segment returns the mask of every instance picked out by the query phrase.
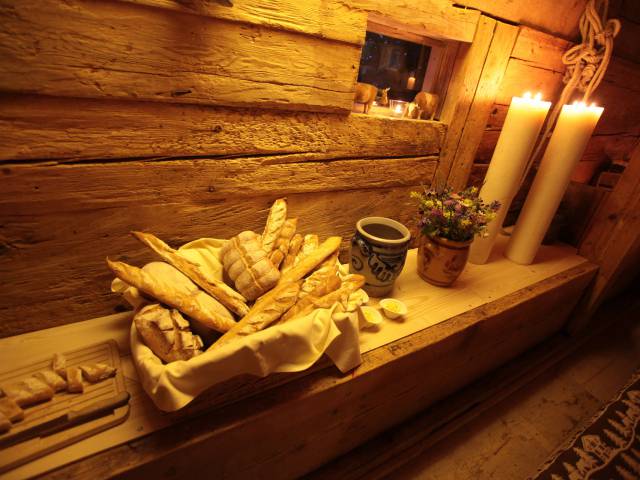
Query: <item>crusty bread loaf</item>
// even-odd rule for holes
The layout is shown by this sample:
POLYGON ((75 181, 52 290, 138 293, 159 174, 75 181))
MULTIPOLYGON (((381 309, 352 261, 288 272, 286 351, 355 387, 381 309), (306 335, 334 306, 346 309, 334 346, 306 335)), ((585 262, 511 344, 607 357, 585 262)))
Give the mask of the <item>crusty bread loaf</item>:
POLYGON ((66 369, 67 367, 66 362, 66 358, 63 354, 55 353, 53 357, 51 366, 52 370, 62 377, 66 379, 66 369))
POLYGON ((275 286, 281 274, 268 257, 260 242, 258 235, 250 231, 244 231, 229 240, 223 247, 221 252, 224 268, 238 290, 249 300, 254 300, 275 286))
POLYGON ((52 388, 41 380, 34 377, 27 377, 18 382, 11 384, 2 386, 4 393, 13 400, 19 406, 24 408, 41 402, 50 400, 53 396, 54 392, 52 388))
POLYGON ((304 316, 310 313, 317 308, 331 308, 335 302, 347 297, 364 285, 365 280, 364 276, 356 274, 350 274, 344 278, 339 288, 319 297, 313 295, 309 295, 299 300, 300 306, 296 304, 292 313, 287 312, 281 321, 290 321, 304 316))
POLYGON ((192 333, 188 321, 175 309, 170 310, 158 304, 144 306, 134 317, 134 323, 145 344, 161 359, 167 363, 179 360, 187 360, 201 353, 203 345, 201 338, 192 333))
POLYGON ((285 272, 294 266, 296 258, 302 246, 303 242, 303 236, 297 232, 290 241, 287 254, 282 264, 281 269, 283 273, 285 272))
POLYGON ((206 327, 221 332, 225 332, 235 325, 233 317, 229 311, 215 299, 200 289, 184 275, 169 264, 158 262, 146 265, 144 269, 140 269, 122 262, 117 262, 107 259, 107 264, 117 277, 163 303, 175 308, 206 327), (155 266, 154 273, 149 273, 150 266, 155 266))
POLYGON ((338 264, 335 255, 332 254, 314 271, 304 279, 299 296, 301 299, 307 295, 312 294, 316 296, 321 296, 328 292, 322 292, 321 290, 333 276, 339 279, 337 276, 338 272, 338 264))
POLYGON ((299 280, 301 279, 321 263, 330 255, 340 248, 341 241, 341 237, 330 237, 326 240, 316 249, 303 259, 296 265, 282 274, 278 283, 286 283, 299 280))
POLYGON ((63 391, 67 388, 67 383, 64 378, 60 375, 52 370, 42 370, 32 375, 35 377, 44 382, 56 392, 63 391))
POLYGON ((299 294, 297 302, 281 317, 281 322, 285 322, 297 316, 302 312, 310 313, 314 308, 314 303, 317 299, 338 289, 341 285, 341 281, 339 277, 335 275, 324 275, 321 277, 317 277, 314 281, 314 288, 306 295, 302 296, 302 289, 299 294))
POLYGON ((258 300, 247 315, 232 329, 210 346, 208 350, 216 349, 228 343, 234 339, 246 336, 263 329, 275 322, 289 309, 293 306, 297 299, 300 287, 300 282, 290 282, 288 283, 279 285, 270 291, 258 300))
POLYGON ((4 414, 10 421, 15 423, 24 419, 24 412, 22 409, 11 397, 7 396, 0 398, 0 413, 4 414))
POLYGON ((137 239, 156 253, 165 261, 176 268, 185 275, 206 292, 221 303, 230 310, 241 317, 245 315, 249 309, 243 296, 221 281, 206 278, 206 277, 197 265, 180 256, 178 252, 170 247, 160 239, 151 234, 134 231, 132 233, 137 239))
POLYGON ((297 226, 297 218, 292 218, 286 220, 278 238, 275 243, 274 248, 269 257, 276 268, 278 268, 288 253, 290 241, 295 234, 297 226))
POLYGON ((263 234, 261 240, 265 252, 269 254, 273 249, 283 227, 287 216, 287 205, 286 200, 283 198, 275 200, 270 209, 263 234))
POLYGON ((66 373, 67 385, 67 389, 69 393, 84 393, 84 385, 82 381, 82 374, 80 368, 77 366, 73 366, 71 367, 67 367, 66 373))
POLYGON ((116 374, 116 368, 107 364, 103 363, 91 363, 93 364, 80 365, 80 369, 82 372, 83 378, 91 383, 96 383, 106 379, 116 374))
POLYGON ((314 234, 308 234, 304 236, 302 245, 298 253, 294 262, 294 265, 299 263, 303 258, 309 255, 318 248, 319 244, 319 239, 318 235, 314 234))
POLYGON ((4 433, 9 431, 12 427, 12 425, 9 419, 0 411, 0 433, 4 433))

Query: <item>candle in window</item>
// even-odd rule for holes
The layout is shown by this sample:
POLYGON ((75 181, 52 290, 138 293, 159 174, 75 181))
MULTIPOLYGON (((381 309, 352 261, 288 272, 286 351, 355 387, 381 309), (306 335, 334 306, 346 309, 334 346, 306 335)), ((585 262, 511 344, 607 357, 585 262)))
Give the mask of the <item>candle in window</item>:
POLYGON ((411 75, 408 79, 407 82, 407 89, 409 90, 413 90, 415 85, 415 76, 411 75))
POLYGON ((488 225, 485 237, 477 237, 472 244, 470 251, 469 262, 476 264, 484 264, 488 259, 509 207, 518 189, 525 168, 550 107, 550 102, 542 101, 540 92, 533 96, 528 92, 522 97, 513 97, 497 144, 486 175, 484 183, 480 191, 480 197, 487 203, 499 201, 501 206, 496 214, 496 218, 488 225))
POLYGON ((516 263, 528 265, 532 263, 569 183, 571 175, 582 155, 603 111, 602 107, 576 102, 572 105, 564 105, 559 116, 557 123, 542 160, 537 174, 529 192, 505 253, 508 258, 516 263))

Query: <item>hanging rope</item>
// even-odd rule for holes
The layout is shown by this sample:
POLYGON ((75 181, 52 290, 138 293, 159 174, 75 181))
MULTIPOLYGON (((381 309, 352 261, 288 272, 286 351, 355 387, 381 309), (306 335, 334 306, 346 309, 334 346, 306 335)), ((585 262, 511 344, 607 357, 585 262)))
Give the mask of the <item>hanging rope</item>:
POLYGON ((523 183, 534 163, 541 157, 542 151, 547 143, 563 105, 567 103, 576 89, 583 93, 582 101, 587 103, 591 96, 602 80, 609 64, 613 49, 613 40, 620 30, 620 21, 616 19, 607 19, 609 0, 589 0, 580 21, 579 26, 582 42, 572 47, 563 55, 562 60, 566 67, 563 81, 566 85, 547 119, 544 131, 536 146, 533 154, 530 158, 525 169, 521 182, 523 183))

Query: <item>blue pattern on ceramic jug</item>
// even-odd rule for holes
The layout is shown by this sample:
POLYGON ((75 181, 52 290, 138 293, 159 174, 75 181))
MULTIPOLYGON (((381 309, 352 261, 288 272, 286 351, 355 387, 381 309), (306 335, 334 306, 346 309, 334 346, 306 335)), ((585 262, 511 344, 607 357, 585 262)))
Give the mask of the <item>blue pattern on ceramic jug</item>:
POLYGON ((363 267, 363 260, 365 259, 371 273, 380 284, 386 284, 392 282, 398 276, 404 265, 407 253, 405 245, 382 246, 368 243, 366 239, 356 232, 352 239, 352 247, 356 247, 361 256, 353 255, 351 264, 356 271, 360 272, 363 267))

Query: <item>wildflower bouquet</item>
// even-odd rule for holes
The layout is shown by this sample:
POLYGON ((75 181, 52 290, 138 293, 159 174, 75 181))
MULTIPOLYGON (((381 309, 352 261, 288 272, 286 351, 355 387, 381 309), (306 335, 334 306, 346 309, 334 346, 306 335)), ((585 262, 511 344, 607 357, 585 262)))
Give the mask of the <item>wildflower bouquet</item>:
POLYGON ((500 206, 500 202, 496 201, 486 205, 478 195, 478 189, 474 186, 455 194, 450 187, 446 187, 439 192, 435 190, 425 190, 421 192, 411 192, 411 197, 417 200, 418 204, 419 216, 418 226, 424 235, 431 237, 442 237, 452 241, 467 242, 473 239, 476 234, 482 234, 488 224, 495 216, 500 206))

